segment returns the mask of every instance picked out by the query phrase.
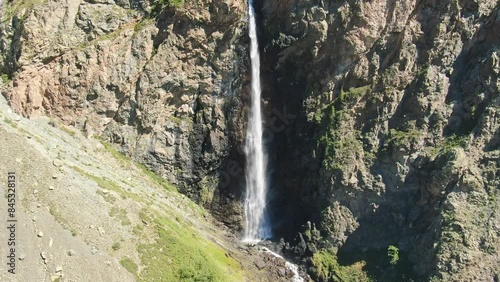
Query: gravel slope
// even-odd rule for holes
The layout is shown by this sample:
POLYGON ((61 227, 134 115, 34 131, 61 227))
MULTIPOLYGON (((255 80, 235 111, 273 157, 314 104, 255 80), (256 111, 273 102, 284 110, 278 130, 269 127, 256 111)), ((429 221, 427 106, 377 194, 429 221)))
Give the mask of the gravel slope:
MULTIPOLYGON (((5 196, 8 173, 14 171, 17 177, 17 186, 16 275, 9 274, 3 254, 7 253, 7 232, 0 232, 2 260, 0 264, 0 281, 134 281, 138 278, 122 266, 120 260, 127 258, 136 263, 139 271, 145 268, 137 251, 137 245, 155 242, 156 236, 152 224, 141 216, 141 211, 169 218, 175 217, 194 236, 223 248, 227 258, 239 265, 236 270, 228 270, 230 277, 244 277, 248 281, 280 281, 270 272, 276 272, 271 268, 258 270, 253 263, 259 257, 259 252, 249 251, 237 245, 238 240, 212 219, 210 215, 179 193, 166 189, 157 180, 135 164, 121 157, 95 139, 87 138, 69 128, 58 125, 46 118, 25 119, 13 113, 2 97, 0 103, 0 180, 2 192, 5 196)), ((7 226, 7 203, 6 196, 0 198, 0 225, 7 226)))

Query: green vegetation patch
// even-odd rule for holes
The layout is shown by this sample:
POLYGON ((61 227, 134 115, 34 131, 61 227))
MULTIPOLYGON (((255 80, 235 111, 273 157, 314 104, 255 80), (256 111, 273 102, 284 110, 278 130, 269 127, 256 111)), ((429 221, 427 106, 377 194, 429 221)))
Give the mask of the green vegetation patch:
POLYGON ((315 112, 312 118, 319 126, 319 131, 316 143, 318 151, 323 154, 323 160, 322 164, 323 168, 330 170, 346 171, 348 165, 363 157, 367 152, 364 152, 363 144, 360 140, 360 133, 352 128, 354 121, 349 109, 355 106, 358 101, 372 90, 372 85, 364 85, 366 86, 350 88, 348 91, 341 90, 338 96, 333 103, 315 112))
POLYGON ((120 263, 126 270, 135 275, 137 274, 138 268, 137 264, 134 261, 127 257, 123 257, 120 261, 120 263))
POLYGON ((413 129, 406 131, 402 131, 395 129, 390 129, 389 135, 387 139, 385 141, 385 148, 383 149, 392 148, 403 148, 401 147, 407 148, 413 143, 415 142, 421 137, 422 133, 415 129, 413 129))
POLYGON ((62 126, 59 128, 73 137, 77 136, 76 135, 76 132, 65 126, 62 126))
POLYGON ((2 75, 1 73, 1 79, 4 85, 7 85, 10 81, 11 80, 8 74, 3 73, 2 75))
POLYGON ((135 162, 130 158, 126 156, 114 148, 114 146, 99 137, 94 137, 99 140, 104 147, 113 157, 119 161, 122 167, 129 168, 131 167, 131 164, 135 164, 135 166, 141 170, 151 181, 157 184, 165 189, 169 191, 177 191, 176 187, 174 186, 164 179, 156 174, 145 166, 139 163, 135 162))
POLYGON ((130 225, 131 223, 130 219, 127 216, 127 212, 125 209, 121 209, 114 207, 112 207, 109 213, 110 218, 111 217, 115 217, 120 221, 122 225, 130 225))
POLYGON ((111 246, 113 247, 111 247, 113 251, 116 251, 120 249, 121 247, 121 246, 120 242, 116 242, 111 246))
POLYGON ((363 96, 370 92, 372 88, 372 86, 370 85, 366 85, 366 86, 351 88, 350 87, 348 91, 345 91, 341 90, 339 95, 337 99, 342 105, 351 104, 355 102, 363 96))
POLYGON ((431 155, 435 156, 439 154, 446 154, 453 151, 454 149, 459 148, 465 148, 467 144, 467 141, 469 136, 467 135, 457 136, 459 135, 452 135, 452 136, 445 138, 445 140, 441 143, 434 147, 432 151, 431 150, 431 155))
POLYGON ((358 140, 358 132, 354 131, 347 132, 341 127, 341 123, 346 121, 351 118, 346 111, 340 110, 338 112, 332 104, 331 106, 324 110, 317 141, 317 146, 323 153, 323 167, 328 169, 339 170, 344 170, 346 165, 353 162, 354 159, 358 158, 360 153, 363 152, 363 147, 361 141, 358 140))
POLYGON ((126 191, 114 182, 110 180, 105 177, 99 177, 86 172, 80 168, 73 165, 72 169, 76 171, 81 174, 81 175, 90 179, 97 183, 97 185, 103 189, 113 191, 119 194, 124 198, 130 198, 135 200, 139 202, 143 202, 143 199, 138 195, 134 193, 126 191))
POLYGON ((152 7, 151 12, 149 16, 152 17, 156 17, 160 14, 165 10, 169 8, 177 9, 182 7, 186 2, 188 0, 154 0, 152 7))
POLYGON ((165 189, 169 191, 177 191, 177 188, 164 179, 158 175, 156 174, 145 166, 139 163, 135 163, 136 166, 147 176, 155 183, 159 185, 165 189))
POLYGON ((398 263, 399 259, 399 250, 396 246, 392 245, 391 244, 388 248, 387 253, 388 251, 388 256, 390 260, 390 264, 392 265, 396 265, 398 263))
POLYGON ((54 204, 50 204, 49 206, 49 210, 50 214, 54 217, 56 221, 60 223, 63 227, 63 228, 68 229, 69 224, 68 223, 63 217, 62 215, 54 204))
POLYGON ((103 197, 106 202, 111 203, 115 203, 116 201, 116 197, 115 197, 108 192, 105 192, 101 190, 98 190, 96 193, 102 197, 103 197))
POLYGON ((3 121, 7 124, 14 128, 17 128, 17 124, 8 118, 4 118, 4 119, 3 121))
POLYGON ((323 249, 313 255, 311 262, 312 264, 311 268, 311 272, 314 278, 319 281, 346 281, 367 282, 373 280, 362 270, 366 262, 358 262, 352 265, 348 266, 343 266, 338 263, 336 255, 334 250, 327 250, 323 249))
MULTIPOLYGON (((155 243, 142 244, 137 247, 141 261, 144 267, 138 275, 139 279, 143 281, 225 281, 244 281, 240 264, 230 256, 219 246, 193 232, 192 228, 173 219, 176 217, 157 217, 154 221, 154 228, 157 234, 157 238, 155 243)), ((152 217, 147 215, 143 215, 148 221, 152 217)))
POLYGON ((134 32, 138 32, 142 30, 147 26, 149 25, 153 25, 154 23, 153 19, 147 18, 145 18, 141 20, 141 21, 134 25, 134 32))
POLYGON ((95 139, 97 139, 112 156, 119 161, 122 166, 127 168, 130 167, 131 159, 126 156, 117 150, 109 143, 105 141, 101 137, 95 136, 95 139))
POLYGON ((182 7, 182 6, 185 2, 185 0, 155 0, 153 6, 156 8, 163 9, 167 7, 171 7, 178 8, 182 7))
POLYGON ((134 235, 140 236, 142 233, 144 229, 143 225, 139 224, 138 224, 134 226, 132 231, 134 235))
POLYGON ((4 1, 3 8, 5 9, 3 13, 2 12, 3 16, 1 19, 2 23, 4 23, 10 21, 15 15, 19 15, 22 11, 27 10, 25 11, 29 10, 35 6, 35 5, 48 3, 47 2, 47 0, 15 0, 11 1, 4 1))

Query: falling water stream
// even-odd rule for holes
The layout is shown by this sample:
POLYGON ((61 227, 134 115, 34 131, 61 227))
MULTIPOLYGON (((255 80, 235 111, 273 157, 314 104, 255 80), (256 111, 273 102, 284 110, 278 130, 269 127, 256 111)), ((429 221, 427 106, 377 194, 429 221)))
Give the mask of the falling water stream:
MULTIPOLYGON (((266 212, 266 200, 268 185, 266 174, 267 160, 263 144, 263 126, 261 106, 260 58, 257 36, 255 13, 253 6, 252 0, 250 0, 248 5, 249 11, 249 36, 251 40, 250 52, 251 58, 251 108, 248 117, 248 123, 245 144, 245 151, 247 163, 246 172, 246 192, 244 206, 245 216, 245 220, 243 242, 255 244, 264 239, 271 238, 271 230, 266 212)), ((294 275, 291 281, 298 282, 302 282, 305 280, 299 275, 298 266, 286 261, 285 265, 294 275)), ((284 258, 264 247, 264 252, 267 252, 278 258, 284 259, 284 258)))
POLYGON ((251 59, 251 106, 248 118, 248 123, 245 144, 245 151, 247 163, 246 172, 246 194, 244 206, 245 214, 244 236, 243 240, 246 242, 256 242, 271 237, 270 229, 266 214, 266 197, 267 191, 266 166, 267 162, 262 140, 263 132, 261 106, 260 61, 256 27, 255 13, 251 0, 249 3, 249 34, 251 41, 250 51, 251 59))

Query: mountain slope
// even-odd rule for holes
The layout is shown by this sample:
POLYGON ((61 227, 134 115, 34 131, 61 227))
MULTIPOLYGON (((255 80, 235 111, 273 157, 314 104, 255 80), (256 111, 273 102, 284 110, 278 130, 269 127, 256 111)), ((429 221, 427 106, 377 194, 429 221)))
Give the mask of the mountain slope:
MULTIPOLYGON (((258 271, 252 262, 258 255, 253 256, 235 248, 239 245, 219 227, 208 213, 144 167, 133 162, 97 140, 86 138, 72 129, 47 118, 24 119, 13 113, 2 98, 0 106, 0 156, 3 161, 0 166, 2 186, 7 187, 7 172, 14 171, 17 177, 17 258, 17 276, 1 271, 1 281, 53 281, 60 276, 66 281, 177 281, 181 280, 188 281, 246 281, 267 280, 268 274, 264 271, 258 271)), ((7 207, 6 199, 2 196, 1 205, 7 207)), ((1 240, 7 240, 6 233, 2 231, 1 240)), ((2 243, 2 253, 6 253, 6 245, 2 243)), ((6 224, 6 217, 2 217, 2 224, 6 224)))

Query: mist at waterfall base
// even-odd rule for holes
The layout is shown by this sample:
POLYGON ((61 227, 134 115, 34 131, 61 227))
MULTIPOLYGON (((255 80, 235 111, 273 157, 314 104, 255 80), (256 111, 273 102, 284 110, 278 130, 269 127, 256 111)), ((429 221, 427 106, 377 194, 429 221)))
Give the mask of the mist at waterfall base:
POLYGON ((251 0, 248 4, 249 12, 249 36, 251 40, 250 50, 251 64, 251 104, 250 111, 248 115, 248 122, 245 143, 245 153, 247 164, 245 173, 246 185, 246 190, 244 206, 245 216, 243 242, 256 242, 271 237, 271 230, 266 206, 268 185, 267 176, 267 157, 264 150, 263 137, 263 126, 261 104, 260 60, 256 26, 255 13, 251 0))

